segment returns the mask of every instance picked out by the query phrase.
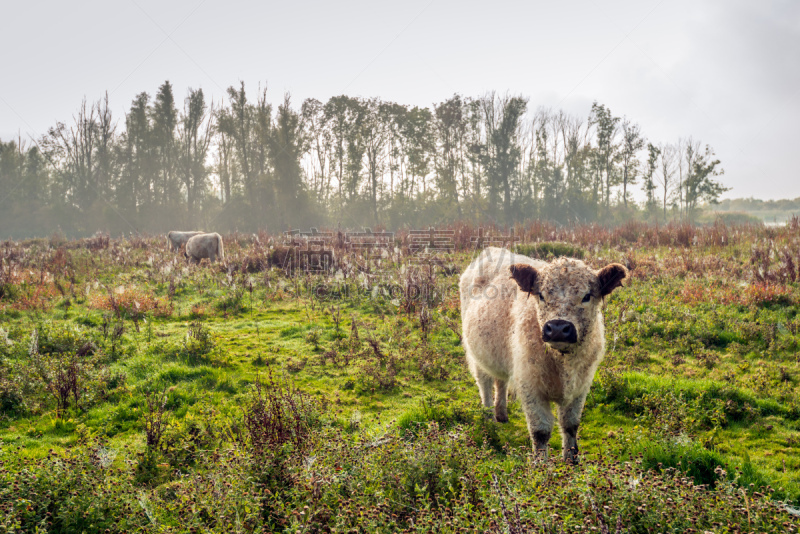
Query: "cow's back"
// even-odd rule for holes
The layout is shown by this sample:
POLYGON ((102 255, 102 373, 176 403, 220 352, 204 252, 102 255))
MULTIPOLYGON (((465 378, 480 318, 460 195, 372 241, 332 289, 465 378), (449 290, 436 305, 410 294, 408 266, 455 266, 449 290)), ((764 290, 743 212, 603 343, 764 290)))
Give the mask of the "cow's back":
POLYGON ((190 238, 196 235, 201 235, 205 232, 199 231, 170 231, 167 235, 168 244, 173 248, 177 250, 183 245, 187 244, 190 238))
POLYGON ((221 235, 217 233, 204 233, 190 238, 186 244, 186 253, 194 260, 198 262, 202 259, 208 259, 212 262, 218 259, 224 260, 224 253, 221 235))
POLYGON ((474 260, 461 276, 460 285, 463 338, 466 350, 477 363, 495 376, 509 377, 513 366, 511 359, 511 335, 514 329, 513 306, 519 290, 517 283, 511 277, 509 267, 516 263, 524 263, 540 268, 546 263, 499 248, 490 247, 483 251, 479 257, 474 260))

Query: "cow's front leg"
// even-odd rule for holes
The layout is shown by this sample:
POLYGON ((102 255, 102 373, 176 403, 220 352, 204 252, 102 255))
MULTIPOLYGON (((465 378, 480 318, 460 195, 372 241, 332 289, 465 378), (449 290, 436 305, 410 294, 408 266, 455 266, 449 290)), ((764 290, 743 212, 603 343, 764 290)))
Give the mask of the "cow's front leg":
POLYGON ((543 458, 547 458, 551 434, 554 420, 549 401, 540 399, 535 395, 522 392, 522 406, 525 413, 529 432, 532 440, 535 453, 543 458))
POLYGON ((583 395, 569 404, 562 406, 558 405, 558 415, 562 438, 562 452, 564 460, 573 464, 577 464, 579 451, 577 439, 578 429, 580 422, 585 401, 586 395, 583 395))
POLYGON ((508 395, 507 388, 508 382, 497 379, 494 379, 494 386, 495 392, 494 407, 495 419, 497 422, 504 423, 508 422, 507 407, 507 397, 508 395))

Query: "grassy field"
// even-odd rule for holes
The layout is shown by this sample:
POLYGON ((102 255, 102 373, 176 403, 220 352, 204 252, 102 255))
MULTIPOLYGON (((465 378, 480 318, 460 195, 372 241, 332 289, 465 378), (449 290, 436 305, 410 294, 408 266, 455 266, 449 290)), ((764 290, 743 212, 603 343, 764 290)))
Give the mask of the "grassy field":
POLYGON ((7 532, 752 532, 796 532, 800 523, 800 230, 797 220, 783 228, 685 225, 557 228, 538 223, 515 231, 524 238, 517 251, 546 259, 559 255, 578 256, 596 268, 614 260, 627 265, 633 276, 606 301, 607 352, 588 398, 580 433, 583 461, 578 467, 561 463, 558 432, 554 433, 550 460, 535 459, 519 404, 511 401, 508 424, 496 424, 482 407, 460 345, 458 275, 476 254, 469 238, 478 230, 456 225, 453 255, 429 262, 409 251, 410 237, 402 232, 378 260, 336 246, 335 264, 330 272, 306 273, 279 237, 225 235, 226 262, 193 266, 168 250, 163 237, 95 238, 69 242, 55 238, 0 244, 0 531, 7 532))

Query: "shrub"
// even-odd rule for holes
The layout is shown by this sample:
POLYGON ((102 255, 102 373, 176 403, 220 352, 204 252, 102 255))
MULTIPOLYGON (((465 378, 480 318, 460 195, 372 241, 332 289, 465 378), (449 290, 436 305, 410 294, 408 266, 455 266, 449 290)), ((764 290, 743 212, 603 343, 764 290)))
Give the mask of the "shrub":
POLYGON ((112 468, 113 454, 99 442, 87 448, 79 448, 51 454, 44 459, 32 459, 4 446, 0 454, 0 530, 11 532, 120 532, 145 530, 152 523, 139 503, 140 489, 133 485, 129 473, 112 468))
POLYGON ((0 381, 0 415, 11 417, 19 416, 23 415, 27 411, 24 397, 18 386, 10 381, 4 379, 0 381))
POLYGON ((247 434, 247 444, 257 485, 267 494, 262 505, 262 516, 267 524, 273 527, 286 523, 286 517, 278 503, 282 493, 289 492, 294 484, 291 472, 302 460, 304 453, 310 449, 313 437, 312 430, 317 426, 319 418, 319 406, 311 397, 303 393, 289 380, 279 381, 268 375, 266 384, 262 384, 261 379, 257 377, 251 399, 244 408, 244 424, 247 434))
POLYGON ((0 388, 6 410, 18 415, 29 411, 37 413, 55 401, 57 414, 61 416, 72 406, 84 409, 106 394, 109 388, 108 382, 112 377, 102 355, 86 333, 73 327, 43 323, 33 330, 27 343, 17 342, 4 368, 0 368, 0 388))
POLYGON ((278 380, 269 374, 266 383, 262 383, 261 378, 257 376, 251 399, 244 409, 244 424, 247 432, 250 451, 255 461, 259 462, 270 457, 281 449, 287 448, 293 451, 303 452, 311 443, 311 430, 317 425, 319 418, 319 405, 313 398, 299 390, 294 383, 287 379, 278 380))

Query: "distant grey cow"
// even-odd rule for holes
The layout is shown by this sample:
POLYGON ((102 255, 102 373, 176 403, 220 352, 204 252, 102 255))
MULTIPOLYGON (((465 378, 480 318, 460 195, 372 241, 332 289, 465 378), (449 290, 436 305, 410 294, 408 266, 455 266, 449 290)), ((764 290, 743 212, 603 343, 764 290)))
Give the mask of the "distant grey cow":
POLYGON ((179 251, 181 247, 187 243, 190 238, 196 235, 200 235, 204 233, 200 231, 191 231, 187 232, 177 231, 170 231, 167 236, 167 243, 171 250, 175 251, 179 251))
POLYGON ((201 259, 207 258, 212 262, 218 258, 224 261, 224 250, 222 237, 217 233, 206 233, 191 237, 187 242, 185 256, 194 262, 199 263, 201 259))
POLYGON ((562 435, 563 458, 576 463, 578 450, 577 433, 585 400, 605 349, 602 301, 628 276, 625 266, 614 263, 596 271, 579 260, 562 258, 549 263, 540 261, 499 248, 487 248, 461 276, 460 288, 463 341, 469 367, 477 383, 484 406, 493 408, 498 422, 507 422, 507 389, 510 383, 514 387, 527 420, 527 424, 536 452, 546 455, 554 421, 550 403, 558 405, 558 419, 562 435))

